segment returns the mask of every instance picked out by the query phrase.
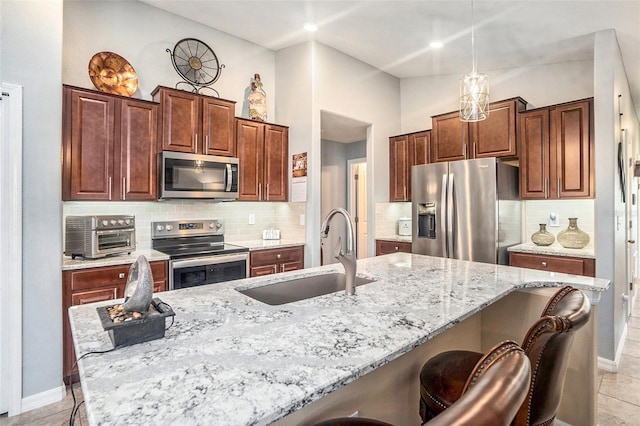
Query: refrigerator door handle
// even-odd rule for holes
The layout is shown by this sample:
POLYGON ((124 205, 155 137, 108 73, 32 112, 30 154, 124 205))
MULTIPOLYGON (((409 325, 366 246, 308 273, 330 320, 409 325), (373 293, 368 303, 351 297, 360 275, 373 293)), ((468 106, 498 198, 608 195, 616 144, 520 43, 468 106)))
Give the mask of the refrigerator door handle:
POLYGON ((454 174, 450 173, 448 176, 447 191, 447 245, 448 257, 453 258, 454 256, 454 234, 455 236, 454 227, 454 202, 453 198, 454 194, 454 174))
POLYGON ((442 244, 439 245, 442 247, 442 256, 446 258, 448 257, 448 242, 446 216, 448 210, 447 199, 447 174, 443 174, 442 177, 441 193, 440 212, 440 233, 442 240, 442 244))

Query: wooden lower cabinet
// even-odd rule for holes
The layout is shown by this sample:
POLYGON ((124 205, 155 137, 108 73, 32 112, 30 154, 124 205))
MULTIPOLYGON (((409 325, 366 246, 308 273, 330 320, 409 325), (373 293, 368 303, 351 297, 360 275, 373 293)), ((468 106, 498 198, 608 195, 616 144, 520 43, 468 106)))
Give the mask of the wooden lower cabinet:
MULTIPOLYGON (((122 298, 124 297, 125 287, 130 265, 123 265, 111 266, 62 271, 63 291, 63 377, 66 382, 77 381, 77 373, 74 374, 75 355, 68 317, 68 310, 70 306, 85 304, 122 298)), ((168 261, 156 261, 150 263, 154 280, 154 293, 167 290, 168 276, 168 261)))
POLYGON ((399 252, 412 253, 412 246, 411 242, 402 242, 387 240, 376 240, 376 256, 395 253, 399 252))
POLYGON ((509 255, 509 262, 510 266, 564 273, 584 276, 595 277, 595 259, 561 256, 545 255, 511 252, 509 255))
POLYGON ((258 250, 250 252, 250 277, 255 277, 296 270, 304 268, 304 246, 298 246, 283 248, 258 250))

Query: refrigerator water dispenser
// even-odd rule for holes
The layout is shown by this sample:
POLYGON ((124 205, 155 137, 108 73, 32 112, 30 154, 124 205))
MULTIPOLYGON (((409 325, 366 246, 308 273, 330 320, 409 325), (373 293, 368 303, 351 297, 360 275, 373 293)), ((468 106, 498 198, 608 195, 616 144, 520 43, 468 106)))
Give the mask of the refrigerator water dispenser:
POLYGON ((435 202, 419 203, 418 206, 418 237, 428 238, 432 239, 436 239, 436 206, 435 202))

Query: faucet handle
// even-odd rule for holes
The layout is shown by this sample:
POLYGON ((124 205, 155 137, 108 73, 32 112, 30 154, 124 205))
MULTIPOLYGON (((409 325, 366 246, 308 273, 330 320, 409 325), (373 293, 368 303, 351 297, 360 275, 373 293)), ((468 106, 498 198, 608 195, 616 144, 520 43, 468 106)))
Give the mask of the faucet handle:
POLYGON ((340 259, 340 257, 344 255, 344 252, 342 251, 341 238, 339 235, 337 244, 334 250, 334 256, 336 259, 340 259))

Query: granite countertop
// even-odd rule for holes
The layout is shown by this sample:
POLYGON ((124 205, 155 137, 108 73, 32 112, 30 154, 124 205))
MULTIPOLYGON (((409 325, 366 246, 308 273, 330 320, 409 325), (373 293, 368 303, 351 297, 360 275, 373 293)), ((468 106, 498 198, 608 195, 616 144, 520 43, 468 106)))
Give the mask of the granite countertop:
POLYGON ((306 244, 297 240, 280 239, 278 240, 269 240, 255 239, 257 240, 239 241, 226 241, 231 244, 248 248, 252 251, 260 250, 265 249, 282 248, 300 246, 306 244))
POLYGON ((411 235, 407 236, 393 235, 391 236, 376 236, 375 238, 376 240, 380 240, 398 242, 405 242, 412 243, 412 237, 411 235))
POLYGON ((63 256, 62 263, 62 270, 73 270, 98 267, 132 264, 136 260, 139 255, 144 255, 149 262, 156 261, 169 260, 169 256, 161 252, 151 249, 143 250, 137 250, 129 254, 115 255, 97 259, 85 259, 79 258, 73 259, 69 256, 63 256))
MULTIPOLYGON (((79 359, 78 366, 90 424, 153 424, 159 421, 166 424, 266 425, 299 409, 398 357, 519 288, 556 287, 568 284, 598 294, 608 288, 609 280, 504 266, 447 259, 402 253, 358 260, 358 275, 375 278, 375 282, 357 288, 357 295, 349 297, 340 292, 278 306, 265 305, 238 292, 234 288, 252 288, 289 279, 343 270, 342 265, 336 264, 261 277, 166 292, 157 295, 175 310, 175 323, 167 330, 164 338, 79 359)), ((76 354, 112 349, 108 335, 102 329, 95 307, 109 305, 112 301, 71 307, 69 313, 76 354)))
POLYGON ((549 246, 539 246, 531 242, 515 245, 508 248, 508 251, 513 252, 547 255, 570 257, 577 257, 582 258, 595 259, 595 254, 592 247, 588 248, 579 249, 565 248, 556 241, 549 246))

